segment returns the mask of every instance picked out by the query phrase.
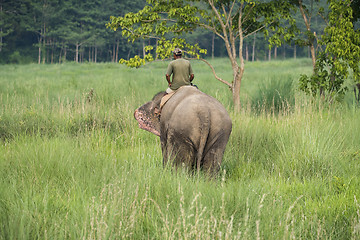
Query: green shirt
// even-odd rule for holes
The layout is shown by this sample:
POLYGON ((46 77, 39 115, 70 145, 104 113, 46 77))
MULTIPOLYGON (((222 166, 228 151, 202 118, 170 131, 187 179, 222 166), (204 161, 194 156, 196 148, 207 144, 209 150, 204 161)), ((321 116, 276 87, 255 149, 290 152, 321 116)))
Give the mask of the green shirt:
POLYGON ((168 66, 166 74, 170 76, 173 74, 171 85, 170 89, 175 90, 176 90, 182 86, 186 85, 190 85, 190 75, 194 73, 193 72, 189 61, 181 58, 178 58, 178 59, 171 61, 168 66))

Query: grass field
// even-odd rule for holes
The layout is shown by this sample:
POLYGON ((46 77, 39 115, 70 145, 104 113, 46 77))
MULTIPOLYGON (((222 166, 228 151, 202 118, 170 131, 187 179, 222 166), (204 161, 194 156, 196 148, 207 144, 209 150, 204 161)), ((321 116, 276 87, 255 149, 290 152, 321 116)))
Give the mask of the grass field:
MULTIPOLYGON (((215 80, 206 66, 200 62, 192 62, 196 83, 202 91, 217 98, 228 110, 233 122, 233 130, 225 154, 219 177, 215 180, 208 180, 203 176, 190 176, 186 173, 163 168, 160 141, 155 135, 139 129, 133 117, 133 110, 152 98, 154 94, 166 88, 165 71, 168 62, 154 63, 139 69, 131 69, 115 64, 13 65, 0 65, 0 239, 360 239, 360 111, 350 92, 343 103, 330 105, 308 98, 296 90, 298 75, 311 72, 311 59, 247 63, 241 91, 242 109, 239 114, 232 111, 231 94, 227 87, 215 80)), ((216 59, 212 61, 223 78, 232 79, 228 59, 216 59)))

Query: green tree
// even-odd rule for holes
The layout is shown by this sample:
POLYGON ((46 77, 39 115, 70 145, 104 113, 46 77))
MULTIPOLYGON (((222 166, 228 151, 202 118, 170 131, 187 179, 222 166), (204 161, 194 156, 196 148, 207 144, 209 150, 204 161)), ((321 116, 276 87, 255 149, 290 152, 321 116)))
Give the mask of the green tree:
POLYGON ((69 30, 65 38, 70 45, 75 46, 75 62, 79 62, 80 60, 81 47, 94 39, 94 35, 93 35, 95 20, 91 18, 89 13, 93 3, 93 1, 79 1, 75 0, 69 2, 67 9, 68 13, 67 26, 69 30))
POLYGON ((45 56, 46 52, 45 52, 47 36, 50 32, 49 30, 51 29, 50 22, 52 22, 56 10, 57 0, 37 0, 33 1, 27 0, 22 3, 28 7, 26 7, 27 11, 23 18, 24 25, 26 30, 35 33, 37 36, 38 42, 36 46, 38 47, 38 62, 40 65, 41 61, 45 64, 45 56))
POLYGON ((0 1, 0 52, 2 52, 2 50, 5 45, 3 39, 10 34, 13 30, 12 26, 13 26, 11 19, 13 19, 13 16, 16 14, 10 10, 14 10, 12 7, 13 3, 0 1))
POLYGON ((351 2, 351 6, 353 10, 353 23, 359 20, 360 18, 360 0, 354 0, 351 2))
POLYGON ((327 99, 332 100, 336 97, 338 99, 342 99, 347 89, 344 83, 349 76, 351 70, 353 73, 353 81, 358 84, 360 80, 360 30, 354 30, 352 20, 353 22, 353 11, 351 5, 351 0, 329 0, 329 10, 328 23, 319 42, 323 48, 319 53, 316 60, 315 69, 314 73, 310 76, 302 75, 300 79, 300 89, 315 96, 319 93, 327 98, 327 99))
POLYGON ((97 32, 103 40, 104 45, 102 45, 102 48, 107 47, 110 51, 109 58, 106 59, 114 62, 118 62, 120 56, 128 56, 129 52, 134 50, 139 44, 133 44, 128 42, 125 38, 121 36, 121 32, 112 31, 112 30, 104 27, 109 21, 109 16, 116 14, 123 15, 130 11, 134 11, 142 9, 145 5, 145 2, 142 0, 133 0, 129 1, 117 0, 101 0, 101 9, 97 15, 100 18, 97 25, 97 32))
MULTIPOLYGON (((243 47, 244 39, 258 32, 263 32, 267 37, 270 32, 274 32, 269 40, 271 45, 280 45, 283 40, 288 40, 293 37, 292 30, 294 30, 294 22, 291 16, 291 12, 293 5, 290 1, 276 0, 268 1, 246 0, 190 0, 186 1, 180 0, 167 1, 163 0, 148 0, 148 5, 141 10, 135 13, 131 12, 126 14, 122 17, 112 17, 108 26, 116 31, 119 27, 122 30, 122 34, 132 41, 145 38, 156 39, 157 45, 155 50, 158 57, 164 59, 170 57, 173 47, 180 47, 188 54, 203 61, 209 65, 216 79, 227 85, 232 92, 235 111, 240 109, 240 92, 241 82, 245 68, 245 63, 243 55, 243 47), (212 65, 201 56, 206 53, 206 49, 201 49, 198 44, 190 44, 181 36, 185 33, 192 31, 197 28, 201 28, 211 31, 223 40, 233 71, 233 78, 231 82, 223 79, 217 75, 212 65), (285 28, 283 22, 288 20, 290 24, 289 30, 285 28)), ((131 59, 127 60, 122 59, 120 62, 132 67, 138 67, 146 61, 150 61, 154 60, 153 53, 154 46, 147 46, 145 50, 149 53, 142 57, 137 55, 131 59)))

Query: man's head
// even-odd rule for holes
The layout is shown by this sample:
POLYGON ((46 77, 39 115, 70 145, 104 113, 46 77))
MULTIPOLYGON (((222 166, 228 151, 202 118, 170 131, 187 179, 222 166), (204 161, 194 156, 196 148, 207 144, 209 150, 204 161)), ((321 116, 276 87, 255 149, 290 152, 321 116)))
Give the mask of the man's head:
POLYGON ((174 54, 174 58, 176 59, 177 58, 181 58, 182 54, 182 50, 179 48, 175 48, 173 52, 174 54))

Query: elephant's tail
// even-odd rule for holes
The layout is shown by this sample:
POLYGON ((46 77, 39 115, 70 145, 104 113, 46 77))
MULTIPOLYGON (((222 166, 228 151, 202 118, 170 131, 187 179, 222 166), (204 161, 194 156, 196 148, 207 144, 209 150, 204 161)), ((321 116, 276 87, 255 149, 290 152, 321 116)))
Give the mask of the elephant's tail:
POLYGON ((203 114, 206 116, 200 116, 200 124, 201 122, 200 131, 200 140, 199 147, 197 153, 197 171, 199 172, 201 168, 201 164, 204 157, 204 152, 208 138, 210 131, 210 125, 209 120, 210 122, 209 115, 210 113, 206 114, 203 114))

